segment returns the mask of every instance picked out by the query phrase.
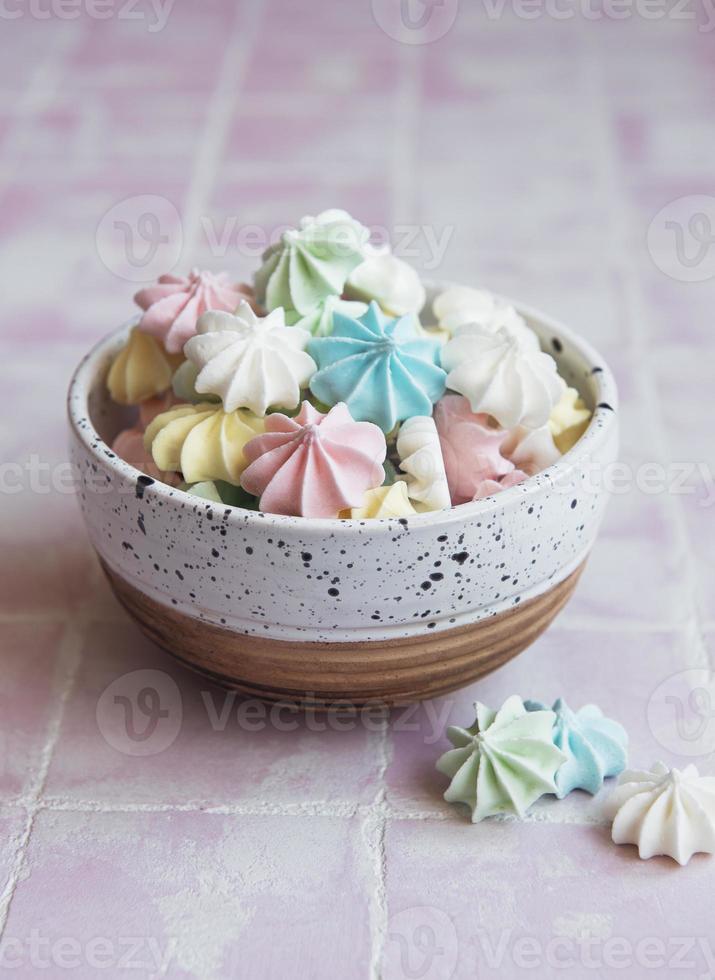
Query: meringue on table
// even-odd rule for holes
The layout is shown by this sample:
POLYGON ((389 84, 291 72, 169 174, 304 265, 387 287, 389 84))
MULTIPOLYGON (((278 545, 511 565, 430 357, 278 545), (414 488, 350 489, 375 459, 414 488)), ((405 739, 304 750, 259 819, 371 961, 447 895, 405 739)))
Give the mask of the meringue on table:
MULTIPOLYGON (((555 717, 552 735, 555 745, 565 753, 567 759, 556 775, 557 797, 562 799, 575 789, 582 789, 594 795, 602 788, 604 779, 617 775, 624 770, 627 760, 628 737, 624 728, 618 723, 604 716, 602 710, 595 705, 587 705, 573 712, 562 698, 557 698, 552 707, 555 717)), ((528 701, 524 703, 528 711, 545 710, 547 706, 538 701, 528 701)))
POLYGON ((522 817, 530 806, 544 794, 556 792, 555 775, 567 757, 552 741, 551 733, 555 714, 549 710, 527 712, 522 699, 515 695, 507 699, 499 710, 494 711, 478 701, 475 705, 477 717, 471 728, 449 727, 446 734, 454 747, 438 760, 437 769, 452 780, 444 796, 445 801, 466 803, 472 809, 472 823, 496 814, 513 813, 522 817))
POLYGON ((612 837, 615 844, 636 844, 642 860, 661 855, 671 857, 681 865, 685 865, 695 853, 715 853, 715 777, 700 776, 696 767, 691 764, 682 770, 669 768, 659 761, 650 772, 629 770, 621 775, 618 785, 606 802, 605 814, 613 820, 612 837))

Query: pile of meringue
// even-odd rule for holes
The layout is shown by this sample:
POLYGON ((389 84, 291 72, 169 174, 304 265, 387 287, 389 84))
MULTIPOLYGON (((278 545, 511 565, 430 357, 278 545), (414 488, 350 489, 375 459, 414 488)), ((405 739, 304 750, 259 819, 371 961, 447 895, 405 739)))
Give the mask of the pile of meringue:
POLYGON ((656 763, 652 771, 626 770, 628 738, 624 728, 592 704, 573 712, 561 698, 550 708, 538 701, 524 701, 514 694, 496 711, 477 701, 475 723, 468 728, 449 727, 446 734, 454 747, 439 757, 437 769, 452 780, 443 797, 449 802, 466 804, 471 810, 474 824, 490 816, 510 814, 523 818, 529 808, 546 793, 562 799, 578 788, 595 796, 609 777, 619 776, 619 783, 605 803, 604 814, 612 823, 611 837, 615 844, 635 844, 642 859, 667 855, 684 866, 695 853, 715 853, 715 777, 700 776, 694 764, 680 770, 656 763))
POLYGON ((426 293, 414 269, 387 249, 370 245, 368 230, 344 211, 330 210, 303 220, 266 251, 252 287, 232 282, 226 274, 192 271, 188 277, 166 275, 134 297, 142 313, 110 368, 106 384, 114 402, 138 407, 137 424, 119 434, 112 447, 118 456, 154 478, 215 501, 283 515, 334 518, 403 518, 484 498, 515 485, 551 465, 582 436, 592 414, 559 375, 554 358, 541 350, 536 335, 514 308, 485 291, 460 287, 447 288, 426 310, 426 293))

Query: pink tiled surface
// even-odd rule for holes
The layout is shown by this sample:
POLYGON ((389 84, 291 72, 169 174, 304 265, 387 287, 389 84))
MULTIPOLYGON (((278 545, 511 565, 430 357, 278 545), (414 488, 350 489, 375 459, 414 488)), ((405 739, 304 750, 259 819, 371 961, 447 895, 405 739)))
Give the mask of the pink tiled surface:
POLYGON ((713 196, 715 56, 704 4, 694 19, 520 19, 510 3, 495 17, 486 4, 461 2, 454 25, 441 39, 414 47, 394 40, 375 23, 394 0, 336 3, 329 0, 176 0, 161 30, 149 3, 135 5, 141 18, 58 17, 2 19, 0 71, 0 383, 7 405, 0 421, 2 505, 0 512, 0 951, 17 976, 278 977, 471 980, 477 976, 715 976, 712 916, 713 862, 699 857, 685 871, 666 861, 639 863, 630 849, 611 846, 597 800, 581 795, 538 803, 524 824, 495 820, 475 827, 440 798, 445 785, 433 768, 449 722, 469 722, 475 697, 495 704, 509 694, 597 702, 629 729, 632 764, 695 762, 715 773, 715 730, 684 738, 664 697, 683 697, 689 668, 705 678, 715 662, 713 391, 715 274, 688 283, 674 251, 658 267, 646 246, 649 222, 668 203, 693 194, 713 196), (97 246, 95 229, 111 206, 144 193, 165 196, 180 212, 184 241, 179 267, 199 263, 249 276, 256 257, 236 246, 235 230, 253 224, 269 236, 284 222, 340 204, 399 241, 406 223, 421 228, 408 254, 427 275, 482 283, 550 311, 588 335, 612 364, 621 388, 623 449, 632 484, 614 495, 598 546, 573 601, 552 631, 501 672, 449 699, 348 725, 267 713, 195 679, 140 636, 112 598, 86 543, 76 502, 66 487, 63 395, 70 371, 88 345, 128 315, 136 285, 116 274, 123 243, 97 246), (154 684, 171 717, 148 741, 131 737, 121 698, 154 684), (663 466, 670 492, 649 492, 644 468, 663 466), (229 229, 223 256, 214 244, 229 229))

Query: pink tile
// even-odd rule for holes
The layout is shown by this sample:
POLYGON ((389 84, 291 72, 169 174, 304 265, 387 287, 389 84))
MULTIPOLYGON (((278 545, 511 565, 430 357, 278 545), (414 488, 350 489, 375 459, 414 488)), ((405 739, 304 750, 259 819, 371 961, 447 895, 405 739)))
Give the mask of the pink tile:
POLYGON ((616 536, 608 536, 607 526, 594 547, 583 575, 569 608, 571 613, 593 617, 616 626, 620 620, 632 623, 671 625, 684 623, 690 612, 688 586, 685 576, 685 569, 689 559, 680 546, 670 525, 662 524, 663 512, 659 509, 651 512, 653 522, 648 533, 619 531, 616 536))
POLYGON ((389 185, 386 173, 375 176, 350 175, 329 171, 317 178, 314 174, 284 174, 281 178, 261 177, 244 177, 227 173, 218 180, 194 246, 197 252, 215 265, 239 269, 243 278, 250 277, 258 265, 266 242, 273 242, 287 226, 294 226, 304 214, 316 214, 330 207, 341 206, 371 228, 383 229, 389 222, 389 185))
POLYGON ((378 98, 366 100, 356 105, 352 95, 329 97, 313 108, 305 106, 299 113, 286 114, 283 108, 272 111, 248 103, 245 109, 239 105, 228 134, 224 168, 229 174, 233 167, 260 163, 269 168, 280 168, 278 173, 302 171, 312 174, 318 166, 326 175, 335 172, 337 176, 354 173, 366 177, 387 172, 391 157, 391 120, 384 110, 384 103, 378 98))
POLYGON ((430 956, 430 976, 460 980, 475 977, 516 977, 527 971, 540 978, 569 976, 581 980, 590 977, 673 977, 679 957, 686 950, 692 974, 705 975, 712 969, 710 902, 713 863, 703 856, 694 858, 685 874, 668 858, 640 862, 633 848, 613 846, 606 828, 488 821, 473 825, 455 815, 455 819, 439 823, 408 821, 391 824, 386 832, 388 921, 384 964, 385 976, 396 976, 401 964, 411 963, 414 970, 430 956))
MULTIPOLYGON (((551 703, 560 695, 575 709, 586 703, 597 703, 605 713, 622 723, 630 736, 630 764, 647 767, 660 757, 674 765, 684 760, 657 740, 649 726, 647 709, 650 697, 670 675, 697 661, 694 653, 680 635, 668 633, 641 634, 564 629, 556 625, 530 648, 495 673, 454 694, 427 702, 419 708, 394 709, 391 720, 392 762, 387 772, 388 800, 402 810, 438 810, 448 813, 452 808, 441 799, 448 782, 434 769, 438 756, 450 746, 445 734, 448 724, 471 725, 474 719, 473 703, 477 700, 497 708, 512 694, 551 703)), ((536 805, 538 809, 567 811, 582 819, 595 810, 588 794, 575 793, 564 803, 555 803, 551 797, 536 805)))
MULTIPOLYGON (((343 92, 351 98, 351 109, 359 108, 357 97, 391 94, 398 81, 399 52, 390 39, 375 32, 368 47, 351 44, 326 45, 325 34, 308 32, 296 43, 295 33, 286 31, 284 22, 281 32, 263 29, 254 46, 246 73, 244 91, 253 98, 281 94, 287 97, 299 92, 298 117, 302 116, 304 100, 334 92, 343 92)), ((329 119, 333 113, 324 110, 329 119)), ((343 29, 348 32, 347 24, 343 23, 343 29)), ((284 116, 283 123, 291 121, 284 116)), ((286 9, 282 13, 285 20, 286 9)))
POLYGON ((74 494, 74 485, 67 457, 68 430, 65 415, 66 389, 70 373, 81 356, 81 348, 42 342, 44 324, 40 324, 35 334, 26 335, 24 344, 6 348, 6 356, 0 368, 0 382, 22 423, 0 425, 0 451, 3 459, 2 490, 3 501, 0 522, 3 546, 0 556, 0 610, 11 613, 62 613, 76 610, 87 594, 94 571, 94 562, 74 494), (39 360, 27 353, 32 342, 42 343, 43 355, 39 360))
POLYGON ((81 22, 82 36, 70 56, 64 90, 78 94, 99 90, 118 89, 133 89, 139 98, 144 91, 153 89, 177 95, 190 91, 210 93, 217 83, 222 59, 217 55, 233 22, 236 8, 219 0, 210 0, 199 10, 190 4, 178 3, 161 7, 169 14, 168 18, 156 17, 156 5, 147 4, 135 5, 136 18, 116 17, 106 20, 86 18, 81 22), (205 43, 197 44, 197 34, 200 30, 205 43), (112 59, 107 58, 107 50, 112 50, 112 59))
POLYGON ((167 177, 192 168, 196 152, 197 134, 201 132, 207 109, 206 98, 192 93, 175 100, 167 100, 165 93, 150 89, 138 100, 135 92, 119 89, 89 93, 80 100, 75 97, 61 97, 36 116, 31 130, 16 148, 11 158, 22 174, 24 180, 53 171, 69 175, 92 172, 99 165, 113 164, 119 172, 132 162, 151 172, 154 179, 163 174, 167 177), (152 134, 146 138, 137 138, 137 133, 152 134))
POLYGON ((129 621, 116 624, 91 626, 86 639, 82 666, 66 709, 46 788, 50 796, 132 803, 234 802, 264 804, 325 801, 350 805, 373 800, 377 789, 376 717, 363 724, 359 718, 335 721, 242 701, 175 664, 174 660, 144 638, 129 621), (158 708, 169 713, 153 735, 142 741, 148 717, 139 706, 137 692, 147 686, 157 692, 158 708), (130 698, 131 708, 117 707, 113 697, 130 698), (152 671, 136 678, 133 671, 152 671))
POLYGON ((640 270, 640 276, 648 320, 647 324, 648 334, 658 346, 684 347, 684 353, 696 346, 712 351, 715 346, 715 336, 711 328, 711 316, 715 301, 715 280, 700 282, 680 282, 666 275, 651 262, 647 255, 640 270))
POLYGON ((368 887, 364 881, 360 829, 355 821, 275 816, 245 817, 189 813, 73 813, 44 811, 38 815, 27 855, 28 873, 16 891, 4 936, 27 944, 33 933, 45 942, 34 947, 44 959, 31 963, 31 948, 26 945, 16 976, 36 977, 44 962, 50 971, 70 968, 77 978, 104 977, 124 977, 132 939, 136 975, 208 980, 241 975, 249 963, 265 977, 293 976, 299 960, 301 974, 319 980, 366 977, 369 962, 368 887))
POLYGON ((66 629, 61 623, 19 622, 15 623, 0 623, 0 646, 3 658, 3 682, 0 698, 0 796, 4 799, 13 798, 28 792, 37 775, 43 749, 49 737, 48 725, 61 680, 57 673, 59 649, 66 629))

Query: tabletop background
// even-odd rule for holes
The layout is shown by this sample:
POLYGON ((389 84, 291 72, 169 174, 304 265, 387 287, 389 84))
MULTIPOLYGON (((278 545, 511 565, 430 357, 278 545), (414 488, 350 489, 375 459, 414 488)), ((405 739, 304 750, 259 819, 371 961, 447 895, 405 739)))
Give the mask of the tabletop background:
POLYGON ((522 823, 507 818, 471 826, 464 812, 441 801, 445 781, 433 770, 447 722, 471 723, 475 697, 495 706, 510 694, 599 705, 628 728, 632 766, 694 763, 715 774, 715 719, 687 698, 688 689, 705 684, 715 656, 713 434, 714 281, 715 29, 705 4, 652 20, 632 4, 628 18, 594 5, 561 20, 539 7, 447 0, 422 32, 396 22, 394 0, 221 2, 176 0, 163 26, 148 2, 74 6, 49 1, 3 6, 0 42, 0 242, 2 507, 0 511, 0 915, 2 964, 21 976, 104 976, 373 978, 566 976, 715 976, 714 861, 700 855, 684 870, 665 858, 640 863, 633 848, 613 847, 597 801, 583 794, 540 802, 522 823), (624 468, 601 537, 575 598, 553 628, 532 649, 488 679, 419 710, 357 720, 346 731, 315 718, 268 717, 186 673, 140 635, 112 598, 89 549, 67 471, 63 398, 71 369, 88 346, 128 316, 153 232, 140 218, 157 212, 169 237, 150 262, 233 270, 248 279, 257 257, 222 233, 253 224, 266 232, 328 206, 344 206, 369 225, 388 229, 424 274, 482 284, 542 308, 584 333, 610 359, 621 388, 624 468), (138 744, 106 721, 107 698, 131 687, 139 669, 152 669, 172 715, 142 757, 130 754, 138 744))

